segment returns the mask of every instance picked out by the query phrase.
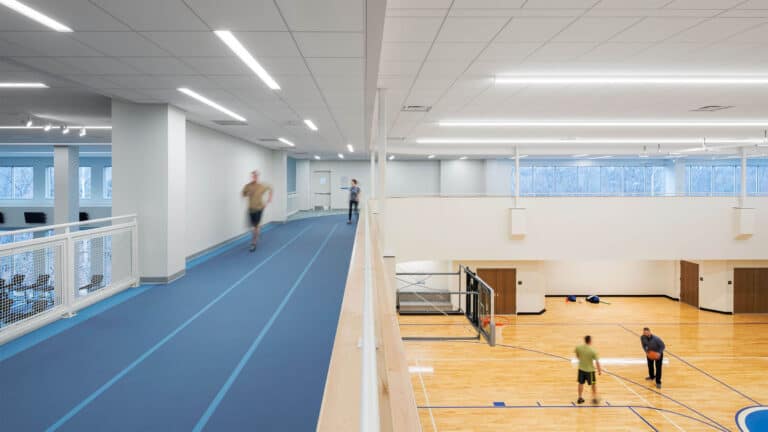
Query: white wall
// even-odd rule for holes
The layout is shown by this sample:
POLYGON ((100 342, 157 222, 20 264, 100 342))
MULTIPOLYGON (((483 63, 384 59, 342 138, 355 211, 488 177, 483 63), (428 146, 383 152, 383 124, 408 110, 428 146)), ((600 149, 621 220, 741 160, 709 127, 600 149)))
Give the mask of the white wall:
POLYGON ((394 161, 388 162, 387 169, 387 191, 390 196, 395 195, 400 195, 404 196, 413 195, 440 195, 440 161, 394 161))
POLYGON ((443 195, 462 195, 485 194, 486 177, 484 160, 444 160, 440 162, 440 181, 441 183, 440 190, 443 195))
POLYGON ((511 195, 513 181, 514 161, 507 160, 490 159, 486 161, 485 172, 485 188, 487 195, 494 196, 498 195, 505 196, 511 195))
POLYGON ((700 265, 699 272, 703 280, 699 282, 699 307, 724 312, 733 312, 733 303, 734 293, 733 289, 734 271, 735 268, 764 268, 768 267, 768 261, 762 260, 734 260, 728 261, 721 260, 717 261, 694 261, 700 265))
POLYGON ((328 161, 313 161, 310 161, 309 175, 310 177, 310 200, 314 197, 313 185, 311 184, 312 172, 319 170, 331 170, 331 176, 330 182, 331 188, 331 207, 335 209, 344 209, 348 208, 349 198, 349 192, 341 187, 349 187, 349 181, 353 178, 357 179, 362 192, 361 203, 365 201, 370 194, 370 161, 344 161, 340 160, 328 161), (339 183, 345 176, 348 181, 344 184, 339 183))
POLYGON ((391 198, 387 200, 386 225, 389 249, 403 261, 428 259, 453 260, 492 259, 497 260, 580 260, 587 261, 614 260, 618 261, 699 259, 704 260, 731 259, 768 259, 768 198, 750 198, 749 205, 756 208, 756 235, 744 240, 736 240, 733 225, 735 199, 682 197, 590 198, 527 198, 521 201, 526 210, 527 234, 523 239, 509 239, 509 210, 513 201, 508 198, 391 198))
POLYGON ((545 294, 550 295, 587 295, 591 294, 604 295, 668 295, 674 297, 672 293, 676 292, 679 282, 676 278, 675 268, 679 263, 675 261, 617 261, 613 260, 599 261, 546 261, 541 263, 542 277, 546 280, 545 294))
MULTIPOLYGON (((248 231, 247 214, 247 202, 241 195, 242 188, 250 179, 250 171, 260 170, 263 182, 272 183, 276 181, 272 176, 272 151, 199 125, 187 122, 187 162, 186 255, 190 256, 248 231)), ((272 211, 268 206, 263 222, 273 221, 272 211)))

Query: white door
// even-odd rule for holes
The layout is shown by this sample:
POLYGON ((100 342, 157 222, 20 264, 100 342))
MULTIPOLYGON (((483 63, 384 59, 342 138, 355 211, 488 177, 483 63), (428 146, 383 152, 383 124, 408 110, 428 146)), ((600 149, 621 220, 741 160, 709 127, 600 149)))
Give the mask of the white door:
POLYGON ((313 192, 313 207, 316 209, 330 210, 331 206, 331 171, 314 171, 313 174, 312 188, 313 192))

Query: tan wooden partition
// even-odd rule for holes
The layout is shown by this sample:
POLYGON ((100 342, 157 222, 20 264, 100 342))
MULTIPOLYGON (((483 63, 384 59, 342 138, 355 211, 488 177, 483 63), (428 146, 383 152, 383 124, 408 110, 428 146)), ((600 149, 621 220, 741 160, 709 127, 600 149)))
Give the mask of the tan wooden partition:
MULTIPOLYGON (((361 351, 358 345, 362 332, 362 320, 365 230, 362 221, 358 225, 345 294, 343 300, 319 418, 317 430, 324 432, 359 431, 360 419, 361 363, 361 351)), ((381 431, 420 431, 421 427, 394 305, 391 294, 394 289, 394 275, 387 274, 378 243, 378 227, 372 218, 371 231, 372 251, 377 344, 377 362, 379 373, 379 396, 381 431)))

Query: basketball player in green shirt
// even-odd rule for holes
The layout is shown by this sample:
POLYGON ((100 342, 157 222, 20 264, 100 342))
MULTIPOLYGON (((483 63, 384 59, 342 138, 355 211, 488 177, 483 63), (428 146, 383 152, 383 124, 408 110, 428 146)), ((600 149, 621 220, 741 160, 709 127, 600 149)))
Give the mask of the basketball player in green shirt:
POLYGON ((593 397, 592 402, 595 404, 599 403, 597 392, 595 370, 594 362, 597 368, 597 372, 600 376, 602 372, 598 354, 591 346, 591 336, 588 335, 584 337, 584 344, 580 345, 575 348, 575 353, 579 361, 578 379, 578 404, 584 403, 583 394, 584 382, 592 386, 592 393, 593 397))

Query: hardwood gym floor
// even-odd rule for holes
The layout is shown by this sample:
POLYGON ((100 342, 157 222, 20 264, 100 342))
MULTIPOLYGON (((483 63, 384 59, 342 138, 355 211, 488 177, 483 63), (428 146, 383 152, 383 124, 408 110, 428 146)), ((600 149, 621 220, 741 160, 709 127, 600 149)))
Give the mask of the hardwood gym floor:
MULTIPOLYGON (((499 319, 509 324, 503 328, 503 340, 492 348, 483 341, 405 341, 414 391, 424 431, 519 431, 523 430, 586 431, 682 430, 687 431, 739 430, 734 417, 741 408, 768 403, 768 315, 726 315, 703 311, 679 302, 663 298, 607 298, 611 304, 566 303, 562 297, 547 298, 545 314, 537 316, 508 316, 499 319), (575 406, 577 365, 571 363, 574 347, 589 333, 604 365, 604 374, 598 377, 600 405, 575 406), (645 380, 647 369, 638 337, 645 325, 663 339, 667 346, 661 391, 645 380), (493 407, 502 401, 506 407, 493 407)), ((463 316, 400 316, 401 336, 468 336, 472 330, 463 316)))

